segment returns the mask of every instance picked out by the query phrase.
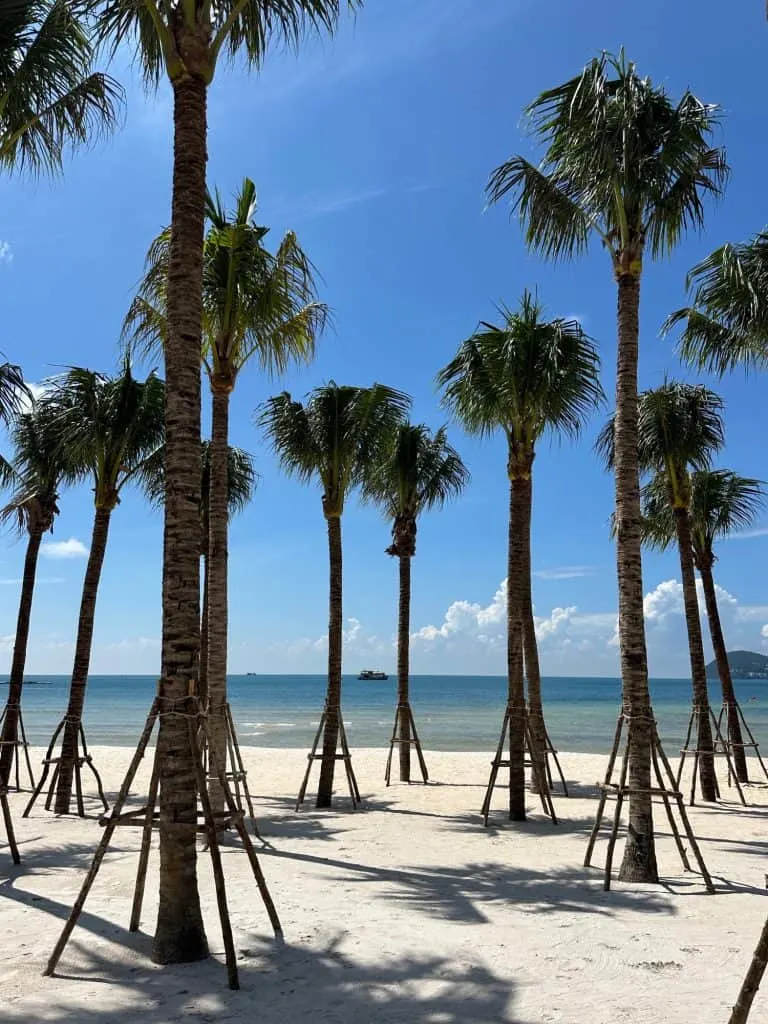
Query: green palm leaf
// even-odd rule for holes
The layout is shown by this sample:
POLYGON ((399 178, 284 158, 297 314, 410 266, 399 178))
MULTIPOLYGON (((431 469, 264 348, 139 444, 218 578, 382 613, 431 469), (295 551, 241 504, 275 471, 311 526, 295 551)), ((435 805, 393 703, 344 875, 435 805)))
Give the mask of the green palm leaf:
POLYGON ((0 165, 9 169, 52 172, 60 169, 65 148, 86 143, 113 129, 118 121, 122 100, 122 89, 111 77, 93 70, 94 49, 91 42, 87 20, 87 3, 82 0, 5 0, 0 7, 0 165))

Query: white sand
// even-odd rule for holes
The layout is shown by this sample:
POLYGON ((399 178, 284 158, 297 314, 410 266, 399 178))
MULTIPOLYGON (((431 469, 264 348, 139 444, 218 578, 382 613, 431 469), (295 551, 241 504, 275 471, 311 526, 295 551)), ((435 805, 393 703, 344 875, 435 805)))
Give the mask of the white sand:
MULTIPOLYGON (((488 769, 488 755, 427 753, 433 786, 383 785, 384 751, 354 752, 364 807, 354 814, 341 791, 334 811, 292 810, 306 755, 302 751, 244 749, 266 846, 260 857, 285 929, 286 946, 276 947, 244 854, 229 840, 223 856, 243 989, 227 990, 208 854, 200 855, 201 891, 213 960, 202 964, 161 968, 151 964, 149 954, 156 911, 157 855, 153 850, 141 933, 127 932, 139 837, 138 830, 120 828, 55 978, 40 977, 102 831, 95 820, 56 819, 38 805, 29 820, 20 819, 27 794, 10 796, 24 863, 16 869, 0 844, 0 1021, 140 1022, 203 1021, 339 1024, 479 1024, 555 1022, 562 1024, 700 1024, 726 1021, 768 907, 765 884, 767 790, 756 785, 747 790, 751 806, 740 808, 731 789, 722 805, 694 808, 691 817, 719 892, 706 896, 698 876, 683 874, 659 807, 659 858, 665 886, 615 885, 610 893, 602 891, 602 842, 592 870, 581 866, 595 807, 594 782, 603 774, 604 758, 563 754, 564 768, 578 795, 556 801, 562 824, 553 828, 530 795, 531 822, 515 826, 504 819, 500 792, 491 828, 483 829, 478 813, 488 769)), ((132 752, 122 748, 97 748, 94 752, 110 792, 117 788, 132 752)), ((768 985, 755 1004, 751 1024, 768 1022, 768 985)))

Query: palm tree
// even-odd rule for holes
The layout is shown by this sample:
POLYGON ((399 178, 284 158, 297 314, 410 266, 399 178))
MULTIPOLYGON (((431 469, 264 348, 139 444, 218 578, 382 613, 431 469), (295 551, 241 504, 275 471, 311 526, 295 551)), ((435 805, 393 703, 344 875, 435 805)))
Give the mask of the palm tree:
POLYGON ((512 195, 513 209, 521 214, 529 246, 556 260, 583 255, 595 235, 609 252, 618 291, 618 333, 616 393, 616 507, 619 596, 619 632, 624 703, 631 711, 630 807, 628 837, 619 877, 628 881, 658 881, 650 794, 652 723, 643 612, 640 487, 637 459, 637 379, 640 287, 644 257, 656 259, 671 251, 686 231, 703 225, 705 194, 719 194, 728 172, 724 154, 709 141, 717 122, 717 109, 686 91, 676 104, 648 78, 642 78, 623 54, 595 57, 577 77, 540 95, 528 108, 534 135, 547 145, 543 161, 538 167, 519 155, 496 168, 487 190, 491 203, 512 195))
MULTIPOLYGON (((545 432, 576 437, 591 411, 604 399, 599 380, 599 358, 594 344, 576 320, 545 320, 541 304, 526 290, 517 311, 501 307, 502 325, 483 322, 477 331, 461 345, 455 358, 438 373, 437 382, 444 390, 443 402, 469 432, 485 437, 501 429, 507 438, 507 470, 510 486, 510 505, 507 576, 507 641, 508 705, 520 708, 524 703, 524 637, 528 635, 529 646, 527 652, 528 694, 535 754, 541 765, 545 748, 545 733, 531 599, 531 556, 532 474, 537 442, 545 432), (529 619, 531 630, 525 630, 525 621, 529 619)), ((510 819, 525 821, 524 736, 520 717, 513 716, 510 723, 510 819)))
POLYGON ((410 405, 410 399, 402 393, 379 384, 366 388, 330 383, 312 390, 304 405, 285 392, 267 401, 261 408, 257 421, 265 431, 284 471, 306 483, 316 479, 323 487, 322 506, 327 525, 329 552, 329 598, 328 675, 322 757, 316 807, 331 807, 334 773, 341 719, 342 649, 343 608, 342 603, 342 539, 341 522, 345 501, 351 490, 362 482, 366 467, 379 462, 410 405))
MULTIPOLYGON (((207 458, 211 485, 204 498, 210 531, 204 597, 210 592, 210 603, 204 609, 200 675, 205 677, 210 706, 210 741, 215 762, 226 766, 227 748, 223 709, 226 702, 228 619, 228 524, 229 402, 241 370, 253 359, 268 373, 282 373, 292 361, 308 361, 313 357, 315 340, 324 327, 328 312, 326 305, 317 302, 313 268, 293 232, 286 233, 273 255, 263 244, 269 229, 256 225, 256 187, 247 177, 242 184, 233 213, 228 215, 218 191, 207 196, 207 230, 203 258, 203 363, 212 392, 212 434, 207 458), (210 622, 205 621, 210 608, 210 622)), ((168 333, 167 298, 171 243, 170 229, 166 229, 153 243, 148 253, 145 276, 125 321, 124 333, 146 352, 160 351, 168 333)), ((217 783, 212 786, 215 808, 223 806, 223 795, 217 783)))
POLYGON ((399 560, 398 685, 396 723, 399 728, 399 757, 401 782, 410 782, 411 725, 412 716, 409 694, 409 656, 411 577, 411 560, 416 554, 417 521, 422 512, 441 507, 452 498, 458 497, 468 482, 469 474, 458 453, 448 442, 445 428, 441 427, 434 434, 423 424, 402 423, 395 434, 390 448, 384 452, 382 461, 368 467, 363 486, 363 497, 375 502, 392 521, 392 544, 385 552, 399 560))
MULTIPOLYGON (((716 801, 717 788, 705 659, 695 579, 690 510, 691 504, 691 471, 708 468, 713 453, 721 448, 724 442, 721 398, 705 387, 672 381, 641 393, 638 405, 638 458, 641 471, 657 474, 663 482, 674 522, 675 536, 679 553, 692 680, 694 706, 697 710, 698 728, 697 748, 700 752, 699 767, 702 797, 706 801, 716 801)), ((597 442, 597 447, 610 469, 615 465, 615 438, 616 421, 614 416, 602 430, 597 442)))
MULTIPOLYGON (((307 31, 333 32, 344 7, 355 8, 361 0, 275 0, 142 0, 93 0, 101 39, 110 43, 113 51, 132 44, 148 85, 156 85, 165 73, 172 88, 174 128, 171 228, 167 299, 168 336, 165 344, 167 480, 164 535, 161 699, 173 707, 193 693, 199 678, 200 624, 198 518, 199 514, 200 368, 203 316, 202 264, 206 199, 207 132, 207 95, 221 58, 242 56, 250 66, 260 67, 270 46, 298 44, 307 31)), ((185 717, 166 715, 160 718, 160 831, 161 858, 159 911, 152 956, 157 963, 191 962, 208 957, 196 875, 195 829, 178 827, 179 821, 191 826, 197 821, 195 766, 185 717)))
MULTIPOLYGON (((689 511, 694 562, 701 577, 711 640, 716 660, 727 717, 729 742, 732 750, 737 779, 743 783, 749 782, 738 704, 735 693, 719 611, 713 571, 716 558, 714 551, 715 542, 751 525, 764 503, 765 495, 760 481, 740 476, 730 471, 702 469, 691 473, 689 511)), ((661 549, 668 547, 676 537, 674 517, 663 478, 655 477, 643 490, 644 533, 648 542, 661 549)))
POLYGON ((50 412, 62 447, 77 479, 92 478, 95 510, 90 549, 83 585, 68 705, 64 721, 63 737, 54 810, 57 814, 69 813, 75 760, 87 686, 97 597, 112 513, 120 501, 123 488, 131 481, 140 481, 146 465, 163 441, 164 417, 164 383, 152 372, 144 382, 135 379, 126 360, 119 375, 113 378, 87 369, 72 368, 50 382, 48 392, 41 401, 50 412))
POLYGON ((722 374, 742 364, 749 368, 765 368, 768 364, 768 231, 763 231, 745 243, 727 244, 714 252, 691 271, 687 281, 693 293, 691 306, 678 311, 666 321, 665 331, 679 323, 685 324, 680 343, 681 358, 699 368, 722 374))
MULTIPOLYGON (((211 441, 203 440, 201 447, 200 555, 202 562, 201 573, 203 584, 201 620, 201 657, 199 687, 201 699, 207 700, 206 654, 208 646, 208 573, 209 527, 209 502, 211 471, 211 441)), ((230 520, 246 508, 252 499, 258 477, 253 456, 245 450, 230 445, 228 452, 227 468, 228 490, 228 515, 230 520)), ((165 495, 164 462, 164 448, 152 457, 152 464, 146 467, 142 484, 145 494, 153 505, 161 508, 165 495)))
POLYGON ((0 765, 0 790, 7 785, 13 765, 18 727, 31 614, 39 552, 44 533, 52 530, 58 511, 58 492, 61 485, 68 477, 67 452, 62 449, 49 406, 34 404, 29 412, 20 413, 13 426, 14 459, 12 468, 15 490, 11 499, 0 512, 0 521, 13 524, 20 534, 27 534, 27 542, 5 717, 1 736, 0 765))
POLYGON ((85 144, 100 133, 112 130, 118 119, 122 93, 116 82, 102 73, 93 71, 94 52, 87 26, 87 4, 82 0, 5 0, 0 7, 0 166, 7 170, 60 171, 65 146, 85 144))

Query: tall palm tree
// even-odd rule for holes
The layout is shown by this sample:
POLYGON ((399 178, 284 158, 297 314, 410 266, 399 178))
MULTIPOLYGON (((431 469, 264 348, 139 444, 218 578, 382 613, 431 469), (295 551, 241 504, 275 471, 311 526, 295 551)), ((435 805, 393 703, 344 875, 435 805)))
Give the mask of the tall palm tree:
POLYGON ((58 491, 70 474, 66 450, 62 448, 50 408, 44 404, 33 404, 30 410, 19 415, 14 424, 12 433, 14 452, 12 469, 14 492, 10 500, 0 512, 0 521, 14 524, 19 533, 28 535, 5 715, 1 739, 3 744, 0 754, 0 788, 7 785, 13 765, 15 746, 18 736, 19 711, 22 694, 28 640, 39 551, 44 534, 52 530, 58 511, 58 491))
MULTIPOLYGON (((690 512, 692 491, 691 471, 709 468, 712 454, 722 447, 724 441, 721 398, 705 387, 672 381, 640 394, 638 406, 638 458, 641 471, 659 475, 666 489, 666 499, 672 513, 680 562, 692 681, 694 706, 698 709, 698 728, 697 749, 701 752, 699 767, 702 797, 706 801, 716 801, 717 789, 705 659, 696 588, 690 512)), ((616 446, 615 441, 616 418, 612 417, 602 430, 597 442, 597 447, 610 469, 615 465, 616 446)))
POLYGON ((62 446, 77 478, 92 480, 95 512, 90 548, 84 579, 68 704, 65 719, 54 811, 58 814, 69 813, 76 751, 87 686, 97 597, 112 513, 121 500, 121 492, 127 483, 140 480, 147 464, 163 441, 164 419, 164 382, 152 372, 143 382, 134 378, 127 360, 118 376, 112 377, 86 369, 73 368, 50 381, 48 392, 41 401, 50 412, 62 446))
POLYGON ((643 78, 621 52, 617 57, 605 53, 591 61, 577 77, 540 95, 528 108, 534 135, 547 146, 540 167, 517 155, 497 168, 490 179, 488 193, 491 203, 511 195, 514 208, 521 216, 529 246, 554 259, 569 259, 584 253, 595 236, 609 252, 618 292, 618 333, 616 393, 616 500, 619 631, 624 704, 631 709, 630 807, 628 837, 619 877, 628 881, 658 881, 651 801, 651 713, 643 612, 640 487, 637 459, 637 380, 640 288, 644 258, 656 259, 671 251, 688 229, 702 226, 705 194, 719 194, 728 173, 723 151, 711 145, 711 135, 717 123, 717 109, 686 91, 676 104, 648 78, 643 78))
MULTIPOLYGON (((201 658, 199 684, 200 695, 203 700, 207 699, 206 655, 208 644, 208 597, 209 501, 211 473, 211 441, 203 440, 201 447, 200 547, 202 588, 201 631, 201 658)), ((227 475, 228 514, 230 519, 245 509, 252 499, 258 477, 253 456, 245 450, 230 445, 228 450, 227 475)), ((164 449, 160 449, 145 469, 142 486, 150 502, 157 507, 162 507, 165 495, 164 462, 164 449)))
MULTIPOLYGON (((570 436, 577 435, 591 412, 604 400, 599 380, 600 361, 594 344, 577 321, 562 319, 547 320, 539 301, 526 290, 516 311, 501 307, 502 324, 485 323, 461 345, 455 358, 438 373, 437 382, 444 391, 443 402, 470 433, 486 436, 501 430, 507 439, 507 471, 510 487, 507 580, 507 657, 509 706, 520 707, 524 705, 524 635, 531 645, 527 651, 528 697, 536 757, 541 761, 544 755, 545 733, 531 599, 531 554, 532 474, 537 442, 545 432, 570 436), (523 628, 529 618, 531 630, 523 628)), ((524 736, 521 719, 513 716, 510 723, 510 819, 525 821, 524 736)))
POLYGON ((0 166, 6 169, 55 172, 60 170, 65 146, 84 144, 100 133, 112 130, 118 118, 122 93, 116 82, 105 74, 93 70, 94 51, 88 29, 86 0, 5 0, 0 7, 0 166))
POLYGON ((445 428, 441 427, 433 434, 425 424, 402 423, 398 428, 390 448, 383 452, 383 459, 367 468, 363 486, 363 497, 375 502, 392 521, 392 545, 386 549, 387 554, 397 558, 399 564, 398 667, 397 722, 399 726, 399 760, 401 781, 410 782, 411 718, 409 687, 409 657, 411 578, 411 561, 416 552, 417 520, 423 512, 443 506, 447 501, 460 495, 469 481, 469 473, 456 450, 449 444, 445 428))
MULTIPOLYGON (((244 57, 249 66, 260 68, 270 46, 297 45, 307 31, 333 32, 343 8, 354 9, 362 0, 221 0, 93 0, 101 37, 114 51, 131 44, 149 85, 156 85, 165 73, 172 88, 174 129, 171 228, 167 301, 168 335, 165 345, 167 477, 164 537, 161 699, 171 705, 186 698, 198 682, 200 633, 199 552, 196 527, 199 515, 200 367, 203 315, 202 263, 206 201, 207 95, 221 58, 244 57)), ((178 828, 178 821, 190 826, 197 821, 195 767, 185 718, 165 714, 160 724, 160 837, 161 855, 159 912, 152 953, 155 963, 193 962, 208 956, 196 877, 196 836, 193 828, 178 828)))
POLYGON ((688 277, 688 284, 692 291, 692 305, 672 315, 666 322, 666 330, 679 323, 685 324, 680 343, 682 359, 701 369, 722 374, 742 364, 749 368, 765 368, 768 364, 768 231, 764 230, 745 243, 726 244, 692 269, 688 277))
MULTIPOLYGON (((228 518, 229 402, 242 368, 253 359, 268 373, 282 373, 292 361, 308 361, 313 357, 315 340, 324 327, 329 310, 318 300, 312 265, 292 232, 286 233, 273 255, 264 244, 269 229, 256 224, 256 187, 247 177, 237 197, 234 212, 228 215, 218 190, 207 198, 207 229, 203 257, 203 363, 212 392, 212 434, 207 457, 211 487, 204 497, 209 534, 204 595, 211 594, 203 616, 205 651, 201 651, 201 676, 205 676, 210 705, 210 741, 215 762, 225 766, 227 758, 225 719, 228 624, 228 518)), ((153 243, 148 253, 145 277, 126 318, 123 333, 146 352, 160 352, 168 333, 167 300, 171 237, 168 228, 153 243)), ((223 804, 223 793, 216 783, 211 790, 216 808, 223 804)))
MULTIPOLYGON (((765 495, 761 481, 742 477, 730 471, 702 469, 691 473, 689 511, 694 562, 701 577, 710 634, 727 715, 728 733, 738 780, 746 784, 749 780, 739 713, 719 611, 713 569, 716 558, 714 551, 715 542, 751 525, 764 503, 765 495)), ((644 533, 648 542, 661 549, 668 547, 676 538, 675 522, 664 479, 657 475, 643 490, 644 533)))
POLYGON ((322 506, 327 525, 329 552, 329 598, 328 675, 322 757, 316 807, 331 807, 334 773, 341 719, 342 653, 343 608, 342 601, 342 539, 341 522, 345 501, 351 490, 362 482, 366 467, 379 461, 410 405, 410 399, 402 393, 377 383, 368 388, 330 384, 313 389, 304 405, 285 392, 265 402, 257 419, 270 441, 283 470, 304 482, 317 480, 323 488, 322 506))

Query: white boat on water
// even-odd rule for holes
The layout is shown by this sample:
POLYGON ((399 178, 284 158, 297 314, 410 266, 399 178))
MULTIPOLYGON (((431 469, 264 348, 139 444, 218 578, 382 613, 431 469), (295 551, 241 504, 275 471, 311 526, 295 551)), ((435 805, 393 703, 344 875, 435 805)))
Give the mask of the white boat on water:
POLYGON ((389 679, 388 674, 382 671, 366 669, 361 671, 357 679, 369 681, 381 681, 389 679))

